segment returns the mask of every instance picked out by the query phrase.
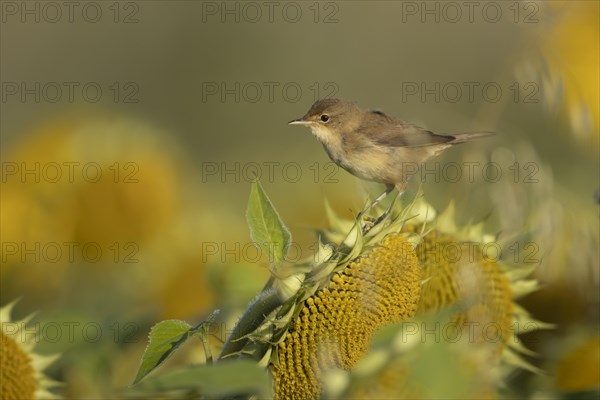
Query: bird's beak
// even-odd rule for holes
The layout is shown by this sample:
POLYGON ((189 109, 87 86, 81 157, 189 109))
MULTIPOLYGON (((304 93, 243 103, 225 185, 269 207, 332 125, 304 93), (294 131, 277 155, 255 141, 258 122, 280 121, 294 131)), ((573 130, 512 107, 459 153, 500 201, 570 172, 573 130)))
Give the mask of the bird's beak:
POLYGON ((295 119, 288 122, 288 125, 309 125, 310 123, 310 121, 306 121, 303 117, 301 118, 295 119))

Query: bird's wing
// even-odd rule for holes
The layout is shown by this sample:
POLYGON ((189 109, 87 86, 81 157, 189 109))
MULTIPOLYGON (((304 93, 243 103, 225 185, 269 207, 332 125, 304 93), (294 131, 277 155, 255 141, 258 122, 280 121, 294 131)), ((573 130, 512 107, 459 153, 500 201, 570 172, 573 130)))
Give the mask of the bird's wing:
POLYGON ((456 137, 450 136, 440 135, 415 125, 396 119, 390 117, 379 111, 373 111, 362 126, 359 129, 369 140, 379 145, 395 147, 418 147, 451 142, 456 137))

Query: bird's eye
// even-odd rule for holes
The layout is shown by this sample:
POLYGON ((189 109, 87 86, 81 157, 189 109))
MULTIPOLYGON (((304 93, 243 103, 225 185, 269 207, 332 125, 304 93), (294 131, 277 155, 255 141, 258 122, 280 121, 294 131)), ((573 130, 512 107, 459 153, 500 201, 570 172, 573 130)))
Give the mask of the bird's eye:
POLYGON ((323 122, 327 122, 328 121, 330 117, 328 115, 324 114, 320 116, 320 120, 323 122))

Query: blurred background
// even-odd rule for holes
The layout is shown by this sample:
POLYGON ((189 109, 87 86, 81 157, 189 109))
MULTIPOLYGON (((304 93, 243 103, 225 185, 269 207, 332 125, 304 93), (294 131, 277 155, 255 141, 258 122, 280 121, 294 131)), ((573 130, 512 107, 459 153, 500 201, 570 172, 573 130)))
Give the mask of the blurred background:
MULTIPOLYGON (((300 253, 289 257, 306 257, 314 250, 312 229, 326 227, 325 200, 342 216, 351 217, 380 186, 362 182, 334 166, 309 130, 286 126, 287 121, 302 116, 317 98, 341 97, 440 132, 495 130, 496 138, 453 148, 411 181, 411 191, 422 185, 428 201, 441 210, 454 198, 460 222, 485 220, 488 233, 527 238, 528 260, 539 264, 536 274, 544 287, 521 302, 537 319, 557 324, 557 329, 527 336, 526 343, 541 355, 532 362, 550 372, 548 377, 516 376, 521 393, 536 394, 583 390, 598 384, 597 376, 581 382, 565 371, 598 367, 599 245, 599 3, 595 1, 491 1, 469 6, 459 2, 399 1, 305 2, 110 1, 108 2, 2 2, 1 51, 2 263, 0 305, 21 298, 14 311, 17 319, 37 311, 34 321, 44 337, 37 352, 62 356, 46 370, 49 376, 65 384, 58 392, 73 398, 110 398, 133 381, 150 326, 161 319, 183 319, 195 325, 216 307, 233 321, 268 278, 268 260, 252 247, 244 218, 251 180, 257 175, 292 234, 300 253)), ((202 354, 193 349, 173 359, 170 364, 201 360, 202 354)))

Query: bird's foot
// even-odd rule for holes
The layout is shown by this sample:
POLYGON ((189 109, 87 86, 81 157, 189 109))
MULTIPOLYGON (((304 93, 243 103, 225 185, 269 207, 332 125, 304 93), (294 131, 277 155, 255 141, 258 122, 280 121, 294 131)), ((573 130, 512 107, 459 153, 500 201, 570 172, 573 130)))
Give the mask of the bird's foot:
POLYGON ((361 228, 363 235, 367 233, 375 226, 376 220, 375 218, 368 216, 364 216, 361 218, 360 214, 359 217, 359 221, 361 225, 361 228))
POLYGON ((371 217, 369 216, 365 216, 361 219, 358 220, 361 222, 362 227, 362 231, 363 235, 364 235, 378 225, 383 222, 383 221, 389 213, 389 209, 388 209, 380 216, 376 218, 371 217))

